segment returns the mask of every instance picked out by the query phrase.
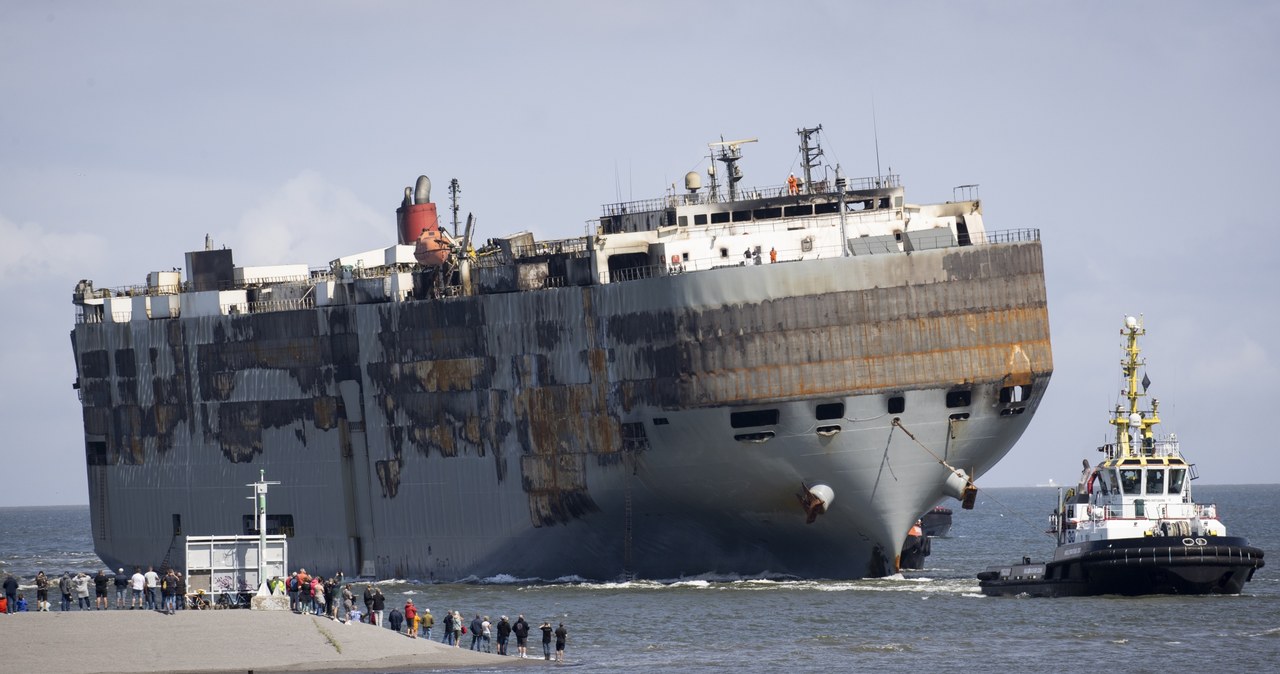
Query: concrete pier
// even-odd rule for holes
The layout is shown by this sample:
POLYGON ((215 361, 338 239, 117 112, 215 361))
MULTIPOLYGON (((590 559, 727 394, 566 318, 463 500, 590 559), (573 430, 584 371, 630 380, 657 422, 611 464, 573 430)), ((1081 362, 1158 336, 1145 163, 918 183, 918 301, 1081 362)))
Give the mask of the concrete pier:
POLYGON ((142 610, 113 610, 29 613, 0 616, 0 653, 4 654, 4 670, 16 672, 56 671, 65 674, 180 672, 204 674, 242 672, 395 671, 544 664, 542 660, 521 660, 445 646, 437 640, 413 639, 381 627, 359 624, 345 624, 322 618, 288 612, 235 610, 181 611, 174 615, 142 610))

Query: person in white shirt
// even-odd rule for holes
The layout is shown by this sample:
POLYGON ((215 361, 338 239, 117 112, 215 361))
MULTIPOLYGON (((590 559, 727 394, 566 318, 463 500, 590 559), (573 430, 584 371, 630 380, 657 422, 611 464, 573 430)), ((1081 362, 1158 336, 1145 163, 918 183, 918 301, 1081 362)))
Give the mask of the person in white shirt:
POLYGON ((159 587, 160 581, 159 575, 155 572, 153 567, 148 567, 148 572, 144 575, 145 585, 145 608, 149 610, 155 610, 160 608, 157 602, 156 592, 159 587))
POLYGON ((132 601, 130 605, 130 609, 139 609, 143 608, 143 592, 146 586, 146 578, 141 572, 139 567, 135 567, 135 571, 130 580, 130 585, 132 592, 132 601))

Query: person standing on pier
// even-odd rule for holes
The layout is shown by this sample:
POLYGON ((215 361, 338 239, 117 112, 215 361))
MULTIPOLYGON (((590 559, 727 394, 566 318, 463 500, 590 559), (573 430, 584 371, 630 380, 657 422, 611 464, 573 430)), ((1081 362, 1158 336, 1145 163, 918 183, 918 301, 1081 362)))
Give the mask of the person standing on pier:
POLYGON ((74 586, 69 571, 66 571, 59 581, 59 587, 62 597, 60 609, 65 612, 70 610, 71 602, 74 592, 74 586))
POLYGON ((371 617, 371 623, 378 626, 384 626, 383 615, 385 608, 385 597, 379 588, 373 587, 373 600, 371 617))
POLYGON ((551 660, 551 641, 553 632, 553 628, 547 620, 540 627, 542 634, 542 645, 545 660, 551 660))
POLYGON ((146 597, 145 608, 149 610, 158 610, 160 607, 157 601, 157 597, 156 592, 160 584, 160 577, 153 567, 149 565, 148 572, 144 573, 146 597))
POLYGON ((48 592, 49 581, 43 570, 38 572, 35 581, 37 592, 37 611, 49 611, 48 592))
POLYGON ((105 570, 100 569, 93 579, 95 599, 94 610, 107 610, 109 607, 108 601, 109 597, 109 588, 112 578, 106 575, 105 570))
POLYGON ((434 618, 429 608, 425 608, 419 616, 420 619, 421 631, 424 637, 429 640, 431 636, 432 629, 434 625, 434 618))
POLYGON ((527 658, 527 639, 530 627, 521 613, 513 625, 512 630, 516 637, 517 645, 518 657, 523 658, 527 658))
POLYGON ((124 608, 127 601, 130 579, 130 575, 125 573, 123 568, 119 567, 117 572, 114 577, 115 601, 114 608, 118 610, 124 608))
POLYGON ((82 572, 78 572, 73 581, 79 610, 92 610, 92 605, 90 598, 90 578, 82 572))
POLYGON ((145 576, 141 572, 140 567, 135 567, 135 571, 130 580, 131 584, 132 597, 130 606, 130 610, 143 608, 143 595, 146 584, 145 576))
POLYGON ((497 637, 497 651, 499 655, 508 655, 507 646, 512 628, 507 616, 502 615, 496 627, 497 637))
POLYGON ((418 634, 418 615, 412 599, 408 599, 405 605, 403 614, 405 622, 407 625, 407 634, 412 638, 417 638, 418 634))
POLYGON ((12 613, 16 612, 16 598, 18 587, 18 583, 11 573, 6 573, 3 583, 4 594, 7 601, 7 613, 12 613))
POLYGON ((444 628, 444 637, 442 641, 445 645, 456 646, 456 640, 454 636, 454 618, 451 611, 446 611, 443 624, 444 628))
POLYGON ((555 631, 555 637, 556 661, 562 663, 564 660, 564 654, 567 638, 567 629, 562 621, 555 631))

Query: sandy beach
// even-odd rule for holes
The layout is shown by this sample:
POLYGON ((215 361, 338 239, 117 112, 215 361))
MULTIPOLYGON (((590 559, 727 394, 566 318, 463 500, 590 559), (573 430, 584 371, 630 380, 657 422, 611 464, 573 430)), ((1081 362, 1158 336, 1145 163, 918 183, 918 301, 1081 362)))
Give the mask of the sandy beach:
POLYGON ((7 672, 56 671, 71 674, 130 672, 180 672, 203 673, 241 672, 382 671, 545 664, 542 658, 525 660, 475 652, 423 639, 412 639, 384 628, 360 624, 346 624, 293 612, 234 610, 210 611, 183 611, 171 616, 152 611, 113 610, 29 613, 0 616, 0 648, 7 672))

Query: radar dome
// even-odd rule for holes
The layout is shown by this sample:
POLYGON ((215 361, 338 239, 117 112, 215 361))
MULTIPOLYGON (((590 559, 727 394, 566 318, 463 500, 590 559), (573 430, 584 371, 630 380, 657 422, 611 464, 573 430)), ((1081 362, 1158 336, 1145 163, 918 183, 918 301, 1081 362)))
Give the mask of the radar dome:
POLYGON ((689 171, 685 177, 685 187, 690 193, 698 191, 701 187, 701 181, 700 174, 695 171, 689 171))
POLYGON ((1137 319, 1132 316, 1126 316, 1125 320, 1125 324, 1126 328, 1131 329, 1135 329, 1138 325, 1137 319))

